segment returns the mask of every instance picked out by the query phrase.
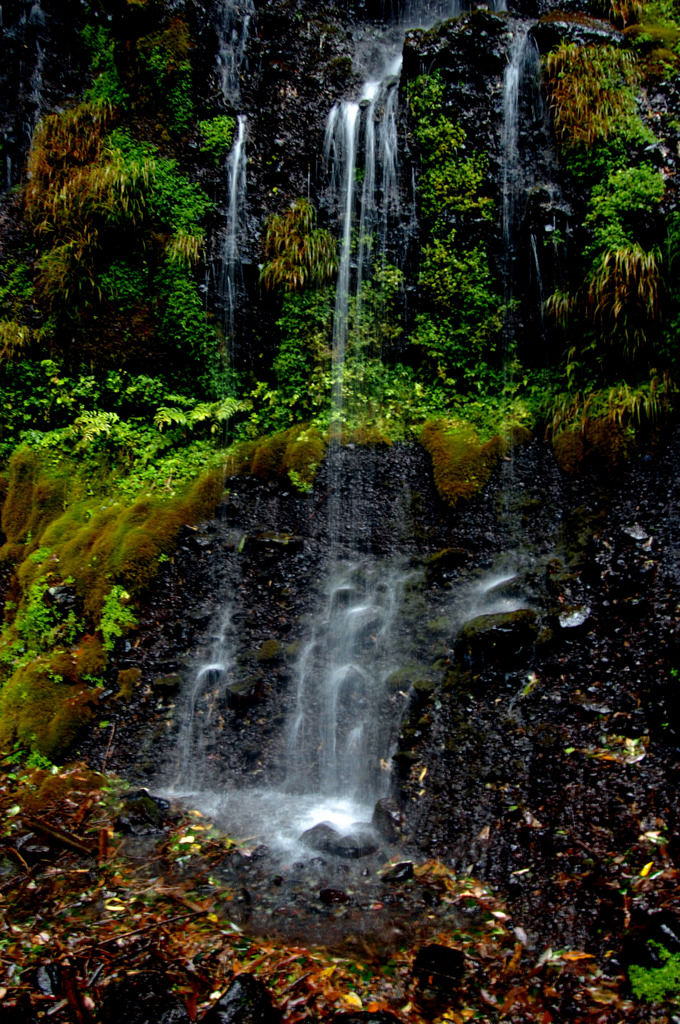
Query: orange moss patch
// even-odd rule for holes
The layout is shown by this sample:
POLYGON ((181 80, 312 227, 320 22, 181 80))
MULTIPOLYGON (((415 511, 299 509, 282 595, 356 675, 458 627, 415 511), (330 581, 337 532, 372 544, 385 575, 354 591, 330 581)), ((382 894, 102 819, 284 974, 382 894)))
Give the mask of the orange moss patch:
POLYGON ((126 670, 122 670, 118 672, 117 683, 119 688, 119 692, 116 698, 127 701, 132 697, 133 689, 139 683, 142 674, 140 668, 131 668, 126 670))
POLYGON ((559 467, 567 476, 572 476, 589 464, 595 467, 602 467, 610 471, 616 471, 628 460, 635 445, 633 433, 620 424, 608 418, 589 418, 577 428, 564 430, 553 437, 553 450, 559 467))
POLYGON ((326 452, 326 441, 317 428, 304 425, 298 425, 278 434, 239 444, 231 454, 227 463, 227 471, 230 475, 251 474, 263 479, 271 479, 288 476, 294 486, 305 488, 311 486, 326 452))
POLYGON ((452 430, 445 420, 427 421, 421 430, 420 442, 431 456, 435 484, 440 495, 447 503, 454 507, 460 499, 469 500, 486 484, 505 447, 504 441, 497 435, 482 445, 473 429, 467 425, 452 430))

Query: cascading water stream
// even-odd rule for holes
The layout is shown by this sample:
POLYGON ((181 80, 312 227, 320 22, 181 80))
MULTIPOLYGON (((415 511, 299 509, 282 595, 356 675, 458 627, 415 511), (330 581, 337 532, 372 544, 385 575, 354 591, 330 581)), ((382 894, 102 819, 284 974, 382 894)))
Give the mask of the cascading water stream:
POLYGON ((224 0, 217 25, 218 47, 217 61, 222 94, 225 100, 238 109, 240 99, 241 75, 247 66, 246 59, 251 20, 255 10, 253 0, 224 0))
MULTIPOLYGON (((237 312, 244 296, 242 273, 242 237, 247 185, 247 119, 244 113, 238 113, 236 121, 235 137, 225 167, 227 182, 227 205, 219 259, 220 270, 217 279, 217 303, 222 312, 224 330, 228 340, 228 359, 231 364, 236 350, 237 312)), ((217 65, 222 95, 227 108, 238 110, 241 104, 241 86, 242 76, 247 67, 247 48, 252 18, 255 12, 253 0, 223 0, 216 28, 218 40, 217 65)))
POLYGON ((240 241, 247 186, 247 156, 246 152, 247 124, 245 115, 240 114, 237 119, 236 137, 227 161, 228 189, 228 205, 222 252, 222 294, 224 299, 225 325, 229 341, 229 356, 233 357, 235 346, 235 318, 239 297, 242 291, 241 283, 242 267, 240 248, 240 241))
MULTIPOLYGON (((333 378, 331 420, 340 428, 329 452, 326 471, 329 566, 320 609, 313 618, 299 658, 294 703, 285 733, 280 786, 214 794, 214 807, 234 834, 252 834, 266 841, 269 848, 301 854, 300 835, 323 821, 343 830, 360 820, 368 829, 374 804, 390 790, 390 763, 405 706, 405 694, 390 687, 389 680, 406 658, 406 628, 400 616, 403 587, 407 574, 402 558, 376 559, 364 534, 357 491, 370 490, 373 468, 366 463, 363 478, 354 476, 340 444, 344 410, 344 372, 349 355, 358 358, 362 311, 362 287, 387 257, 387 241, 392 225, 398 225, 400 211, 397 140, 397 101, 405 24, 386 34, 385 44, 356 100, 337 103, 330 111, 323 145, 329 180, 327 204, 337 215, 340 240, 333 334, 333 378)), ((246 118, 241 114, 229 162, 229 209, 224 244, 225 294, 232 310, 237 287, 239 226, 245 189, 246 118)), ((211 693, 229 673, 228 639, 236 639, 226 626, 218 651, 213 651, 198 672, 189 702, 190 737, 200 716, 210 718, 211 693)), ((203 805, 208 804, 209 771, 202 782, 190 763, 200 754, 195 740, 184 743, 184 767, 179 789, 191 788, 193 780, 203 788, 203 805)), ((457 13, 457 3, 412 4, 408 24, 431 25, 438 16, 457 13)))

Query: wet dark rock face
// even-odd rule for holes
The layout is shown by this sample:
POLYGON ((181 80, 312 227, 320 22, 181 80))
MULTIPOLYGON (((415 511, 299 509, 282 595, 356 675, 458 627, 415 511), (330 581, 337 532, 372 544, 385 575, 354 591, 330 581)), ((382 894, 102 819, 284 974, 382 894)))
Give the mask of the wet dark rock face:
MULTIPOLYGON (((680 434, 652 458, 640 458, 606 486, 597 476, 572 483, 559 474, 548 448, 536 440, 517 451, 513 465, 503 463, 482 496, 453 513, 442 506, 434 491, 424 452, 399 445, 379 453, 357 448, 340 453, 347 476, 332 477, 325 466, 312 493, 303 497, 281 486, 234 477, 219 519, 187 535, 157 582, 141 627, 120 652, 119 667, 138 667, 142 675, 128 702, 117 698, 114 671, 105 715, 117 728, 95 731, 81 749, 96 768, 103 764, 138 779, 171 778, 187 691, 209 645, 225 592, 232 596, 237 627, 236 682, 256 679, 247 702, 224 706, 221 739, 207 751, 217 776, 233 785, 279 784, 285 771, 284 727, 294 700, 297 659, 323 589, 327 564, 328 492, 332 479, 342 494, 352 478, 364 531, 358 542, 382 556, 398 551, 411 562, 400 614, 409 625, 409 658, 389 684, 408 704, 393 765, 393 801, 382 802, 373 819, 376 851, 365 856, 371 874, 390 856, 395 861, 433 856, 492 882, 509 895, 516 927, 531 946, 545 942, 610 947, 625 923, 621 891, 628 871, 657 856, 643 834, 656 831, 668 840, 667 855, 675 859, 680 841, 680 805, 672 781, 680 744, 678 593, 680 580, 678 507, 680 434), (517 612, 490 614, 492 637, 487 644, 479 624, 490 601, 522 604, 517 612), (158 676, 171 671, 182 677, 180 691, 157 686, 158 676), (508 616, 521 624, 502 634, 500 651, 493 634, 508 616), (270 534, 268 541, 251 545, 242 540, 270 534), (294 544, 274 543, 283 535, 297 538, 294 544)), ((346 871, 364 861, 317 847, 317 855, 271 885, 277 870, 266 854, 230 859, 227 882, 246 887, 243 922, 256 927, 252 909, 269 908, 268 927, 299 935, 309 912, 322 942, 329 912, 340 905, 352 930, 361 931, 362 905, 378 898, 404 937, 417 900, 416 892, 385 875, 378 895, 327 896, 354 889, 346 871)), ((638 918, 655 910, 634 906, 638 918)))

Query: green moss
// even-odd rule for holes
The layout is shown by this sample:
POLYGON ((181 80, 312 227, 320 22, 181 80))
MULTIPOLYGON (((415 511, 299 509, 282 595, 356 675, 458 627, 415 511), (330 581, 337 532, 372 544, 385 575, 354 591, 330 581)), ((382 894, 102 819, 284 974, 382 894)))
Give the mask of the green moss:
POLYGON ((0 671, 5 677, 0 715, 0 747, 18 741, 46 756, 67 748, 90 717, 95 694, 84 684, 100 678, 116 638, 136 622, 129 602, 150 584, 158 569, 161 557, 173 552, 182 523, 193 525, 212 514, 223 493, 223 470, 208 472, 183 493, 173 497, 147 496, 127 506, 119 501, 103 505, 100 499, 78 500, 63 508, 75 470, 65 459, 58 470, 50 465, 49 487, 44 485, 47 471, 39 454, 21 448, 10 462, 8 494, 3 513, 10 539, 2 554, 18 563, 8 595, 15 604, 13 622, 8 615, 0 640, 0 671), (85 619, 81 623, 72 611, 65 619, 44 599, 48 587, 71 579, 85 619))
POLYGON ((649 1003, 666 1004, 670 1001, 676 1003, 680 997, 680 952, 672 954, 658 943, 654 943, 659 956, 664 962, 661 967, 649 969, 638 965, 631 965, 628 972, 632 990, 636 998, 644 1000, 649 1003))
POLYGON ((257 654, 257 661, 261 663, 273 662, 281 659, 283 655, 283 647, 279 642, 273 639, 269 639, 262 644, 257 654))
POLYGON ((251 474, 262 479, 274 479, 288 475, 290 482, 300 490, 306 491, 311 487, 326 450, 326 442, 320 431, 315 427, 303 424, 267 437, 239 444, 232 451, 226 468, 229 474, 251 474))
POLYGON ((505 442, 497 435, 482 445, 473 429, 468 424, 460 424, 452 427, 446 420, 432 420, 425 423, 420 433, 420 442, 431 456, 435 486, 443 500, 454 507, 460 499, 470 500, 486 483, 505 448, 505 442))
POLYGON ((98 694, 82 684, 67 683, 53 668, 63 662, 63 651, 53 658, 40 658, 17 670, 3 688, 0 700, 0 747, 7 747, 18 742, 52 759, 71 745, 81 729, 91 719, 98 694))
POLYGON ((138 668, 131 668, 119 671, 117 681, 119 688, 118 698, 127 702, 131 699, 135 685, 137 686, 141 678, 141 670, 138 668))
POLYGON ((5 500, 3 504, 1 523, 8 542, 16 544, 38 536, 42 528, 62 510, 67 491, 67 480, 51 475, 45 464, 44 455, 26 446, 22 446, 14 453, 9 464, 9 475, 5 500))

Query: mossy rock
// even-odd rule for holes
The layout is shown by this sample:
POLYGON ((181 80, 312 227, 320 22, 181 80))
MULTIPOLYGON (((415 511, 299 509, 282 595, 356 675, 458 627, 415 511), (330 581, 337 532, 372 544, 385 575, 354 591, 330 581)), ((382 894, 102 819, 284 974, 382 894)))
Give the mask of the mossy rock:
POLYGON ((506 447, 502 438, 497 436, 484 443, 480 442, 472 427, 466 424, 452 426, 444 420, 426 421, 421 431, 420 442, 431 456, 435 486, 443 500, 454 508, 460 499, 469 500, 485 486, 506 447))
MULTIPOLYGON (((182 677, 179 673, 173 672, 153 678, 152 683, 153 688, 167 693, 169 692, 173 693, 179 690, 182 684, 182 677)), ((138 670, 130 670, 133 671, 140 671, 138 670)))
POLYGON ((133 694, 134 689, 140 682, 142 674, 140 668, 129 668, 131 669, 122 670, 118 672, 117 682, 119 689, 118 699, 129 701, 133 694))
POLYGON ((428 583, 438 582, 455 573, 466 565, 470 559, 470 552, 461 548, 445 548, 429 556, 425 564, 426 578, 428 583))
POLYGON ((553 437, 553 449, 558 466, 567 476, 574 476, 584 469, 590 468, 597 471, 617 472, 628 461, 635 450, 635 440, 631 432, 617 422, 604 418, 589 418, 576 429, 567 429, 553 437))
POLYGON ((73 683, 56 674, 50 659, 44 658, 17 669, 3 687, 0 702, 0 749, 9 749, 15 741, 52 759, 67 750, 75 741, 83 727, 91 720, 100 691, 90 689, 82 683, 73 683))
POLYGON ((269 639, 262 644, 257 654, 257 661, 261 663, 269 663, 279 661, 283 656, 284 651, 280 642, 274 639, 269 639))
POLYGON ((290 483, 299 489, 305 490, 311 487, 326 452, 326 440, 316 427, 303 424, 273 435, 242 443, 233 449, 227 463, 227 472, 233 475, 248 474, 267 480, 287 477, 290 483))
POLYGON ((228 707, 234 710, 241 710, 249 707, 260 700, 264 694, 263 676, 256 674, 229 684, 225 691, 225 698, 228 707))
POLYGON ((533 648, 538 632, 537 615, 532 609, 520 609, 512 612, 481 615, 471 620, 463 628, 458 646, 463 657, 472 664, 497 663, 525 654, 533 648))
POLYGON ((386 685, 389 690, 396 692, 400 691, 407 692, 411 687, 413 680, 418 675, 418 667, 415 665, 407 665, 390 673, 386 680, 386 685))

